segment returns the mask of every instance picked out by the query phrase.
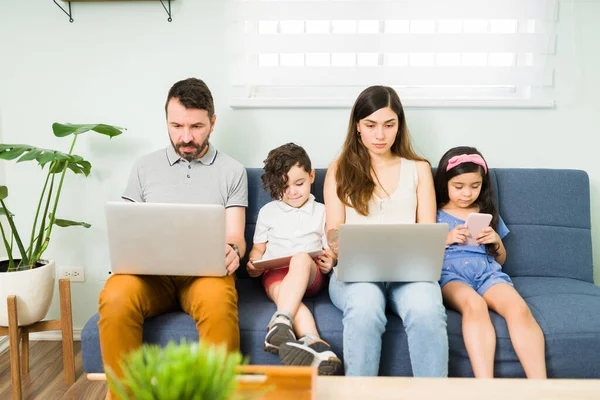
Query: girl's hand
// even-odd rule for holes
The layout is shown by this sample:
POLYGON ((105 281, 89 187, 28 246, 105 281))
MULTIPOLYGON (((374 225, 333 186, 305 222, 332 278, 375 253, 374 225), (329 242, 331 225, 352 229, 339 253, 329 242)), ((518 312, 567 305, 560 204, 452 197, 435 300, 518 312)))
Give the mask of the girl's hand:
POLYGON ((455 243, 460 244, 465 244, 467 237, 470 237, 470 233, 465 225, 459 225, 447 233, 446 248, 455 243))
POLYGON ((254 259, 250 258, 247 264, 246 268, 248 273, 250 277, 257 277, 261 275, 265 270, 264 268, 259 268, 254 266, 252 262, 254 261, 254 259))
POLYGON ((493 228, 488 226, 488 227, 484 228, 476 237, 477 242, 481 245, 484 244, 496 244, 498 247, 501 243, 501 239, 497 233, 495 232, 493 228))
POLYGON ((328 274, 331 270, 335 263, 336 259, 335 255, 332 250, 327 248, 328 249, 324 249, 324 254, 316 258, 316 263, 318 267, 323 274, 328 274))

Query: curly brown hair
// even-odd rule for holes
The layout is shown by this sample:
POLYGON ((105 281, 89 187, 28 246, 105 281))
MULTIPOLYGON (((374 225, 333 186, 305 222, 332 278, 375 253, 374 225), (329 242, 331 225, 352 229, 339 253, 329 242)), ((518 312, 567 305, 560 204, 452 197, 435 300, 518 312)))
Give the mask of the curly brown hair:
POLYGON ((299 166, 309 173, 312 171, 311 161, 307 153, 302 147, 292 143, 288 143, 274 149, 269 152, 267 157, 264 161, 264 172, 261 177, 264 189, 268 192, 274 200, 279 200, 282 198, 287 186, 288 177, 287 174, 293 166, 299 166))

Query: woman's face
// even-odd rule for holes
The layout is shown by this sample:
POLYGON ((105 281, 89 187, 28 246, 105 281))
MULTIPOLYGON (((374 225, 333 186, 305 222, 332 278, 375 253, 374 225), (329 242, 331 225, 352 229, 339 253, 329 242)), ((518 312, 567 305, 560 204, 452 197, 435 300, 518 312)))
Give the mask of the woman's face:
POLYGON ((357 126, 357 130, 359 133, 360 139, 364 145, 372 155, 386 155, 391 153, 391 148, 397 138, 399 127, 398 115, 389 107, 385 107, 378 110, 372 114, 358 121, 357 126))

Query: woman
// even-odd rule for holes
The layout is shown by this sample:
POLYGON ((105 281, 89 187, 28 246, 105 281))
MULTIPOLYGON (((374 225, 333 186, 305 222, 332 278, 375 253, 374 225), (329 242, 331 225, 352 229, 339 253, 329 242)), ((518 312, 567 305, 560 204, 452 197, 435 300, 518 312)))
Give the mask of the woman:
MULTIPOLYGON (((436 223, 436 207, 433 180, 429 163, 415 154, 412 149, 403 109, 397 93, 390 87, 372 86, 363 91, 354 104, 342 153, 330 166, 326 176, 324 190, 328 244, 337 255, 340 224, 391 223, 436 223)), ((401 317, 407 335, 413 375, 417 377, 446 377, 448 367, 448 341, 446 327, 446 315, 438 282, 370 282, 340 283, 332 274, 329 289, 330 296, 335 306, 343 311, 343 340, 344 362, 346 375, 374 376, 378 374, 382 339, 386 324, 386 306, 401 317)))

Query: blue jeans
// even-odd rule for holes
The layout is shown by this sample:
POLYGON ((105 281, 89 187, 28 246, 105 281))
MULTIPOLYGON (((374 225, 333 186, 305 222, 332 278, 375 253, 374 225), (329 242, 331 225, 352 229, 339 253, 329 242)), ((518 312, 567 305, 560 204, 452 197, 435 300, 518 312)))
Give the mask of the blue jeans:
POLYGON ((329 288, 329 293, 333 304, 343 312, 343 349, 345 373, 349 376, 377 376, 380 362, 382 338, 387 322, 386 311, 386 298, 393 312, 400 316, 407 334, 410 357, 414 377, 446 377, 448 373, 448 341, 446 325, 446 313, 442 301, 441 290, 437 282, 375 283, 367 282, 345 283, 337 281, 332 273, 329 288))

